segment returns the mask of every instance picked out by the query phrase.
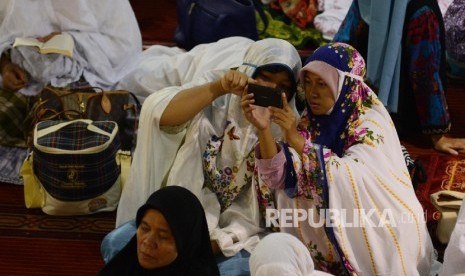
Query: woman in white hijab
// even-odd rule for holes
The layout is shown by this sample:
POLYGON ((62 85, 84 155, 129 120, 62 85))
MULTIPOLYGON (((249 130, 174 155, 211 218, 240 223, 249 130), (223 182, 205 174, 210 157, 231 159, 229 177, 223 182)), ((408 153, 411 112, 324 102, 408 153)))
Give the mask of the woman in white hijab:
POLYGON ((325 272, 315 270, 313 261, 307 248, 303 243, 291 234, 283 233, 272 233, 263 238, 254 250, 251 255, 249 263, 250 263, 251 276, 286 276, 290 275, 297 276, 319 276, 332 275, 325 272))
MULTIPOLYGON (((205 209, 213 248, 227 257, 234 256, 241 252, 252 250, 259 241, 259 235, 263 230, 260 219, 262 214, 258 204, 254 182, 258 180, 254 166, 254 146, 258 140, 256 130, 245 118, 240 107, 241 95, 249 82, 260 82, 279 87, 289 93, 290 105, 295 106, 293 98, 299 71, 301 67, 301 59, 295 47, 283 40, 271 38, 252 42, 244 54, 233 57, 236 69, 226 68, 207 71, 201 76, 180 86, 170 86, 150 94, 146 99, 141 110, 138 138, 130 173, 122 193, 117 215, 117 226, 132 220, 138 206, 145 202, 148 195, 164 186, 176 185, 186 187, 198 196, 205 209)), ((275 135, 281 134, 277 126, 275 135)), ((224 59, 233 58, 224 55, 224 59)))

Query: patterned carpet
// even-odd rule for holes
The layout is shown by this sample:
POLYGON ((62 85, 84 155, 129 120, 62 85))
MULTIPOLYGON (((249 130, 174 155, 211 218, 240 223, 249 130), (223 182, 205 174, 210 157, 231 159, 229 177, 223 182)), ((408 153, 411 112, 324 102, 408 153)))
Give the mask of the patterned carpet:
POLYGON ((105 234, 114 229, 115 217, 115 212, 97 214, 85 216, 63 217, 46 215, 39 209, 26 209, 24 204, 23 191, 23 186, 0 183, 0 275, 95 275, 103 265, 100 253, 100 244, 105 234))

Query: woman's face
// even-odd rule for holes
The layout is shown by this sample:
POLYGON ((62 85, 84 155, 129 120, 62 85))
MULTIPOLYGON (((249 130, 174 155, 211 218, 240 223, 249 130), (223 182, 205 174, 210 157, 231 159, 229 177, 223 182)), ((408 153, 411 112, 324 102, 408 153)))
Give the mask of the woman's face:
POLYGON ((152 209, 148 209, 142 219, 140 224, 137 229, 137 249, 138 259, 141 266, 146 269, 151 269, 160 268, 168 265, 174 261, 177 257, 177 252, 176 243, 171 231, 170 227, 163 215, 158 210, 152 209))
POLYGON ((335 99, 333 94, 330 88, 319 76, 314 73, 306 71, 303 86, 304 86, 305 94, 307 102, 311 110, 314 115, 324 115, 333 107, 335 103, 335 99))
POLYGON ((260 70, 257 74, 255 78, 258 82, 258 83, 262 85, 269 86, 281 89, 285 92, 288 99, 290 94, 293 87, 293 85, 292 81, 289 76, 289 75, 286 71, 276 72, 272 72, 264 70, 260 70))

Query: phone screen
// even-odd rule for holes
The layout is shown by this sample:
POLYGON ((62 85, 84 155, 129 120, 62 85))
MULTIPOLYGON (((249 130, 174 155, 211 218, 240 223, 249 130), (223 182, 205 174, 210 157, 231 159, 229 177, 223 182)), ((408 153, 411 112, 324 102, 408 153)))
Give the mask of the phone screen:
POLYGON ((271 106, 281 108, 283 107, 282 99, 281 96, 282 92, 280 89, 249 83, 248 86, 248 92, 254 94, 255 105, 266 107, 271 106))

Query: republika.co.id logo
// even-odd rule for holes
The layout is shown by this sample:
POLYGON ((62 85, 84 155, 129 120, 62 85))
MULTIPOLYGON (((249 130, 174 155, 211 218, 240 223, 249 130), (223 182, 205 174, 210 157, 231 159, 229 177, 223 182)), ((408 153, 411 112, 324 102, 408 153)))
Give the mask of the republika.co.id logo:
POLYGON ((318 228, 319 227, 384 227, 388 226, 395 227, 400 224, 406 223, 425 222, 425 216, 423 213, 419 214, 411 213, 403 213, 395 215, 392 209, 387 209, 380 210, 372 209, 354 209, 350 210, 344 209, 320 209, 318 212, 313 209, 279 209, 268 208, 266 211, 266 227, 298 227, 304 223, 308 223, 312 227, 318 228))

